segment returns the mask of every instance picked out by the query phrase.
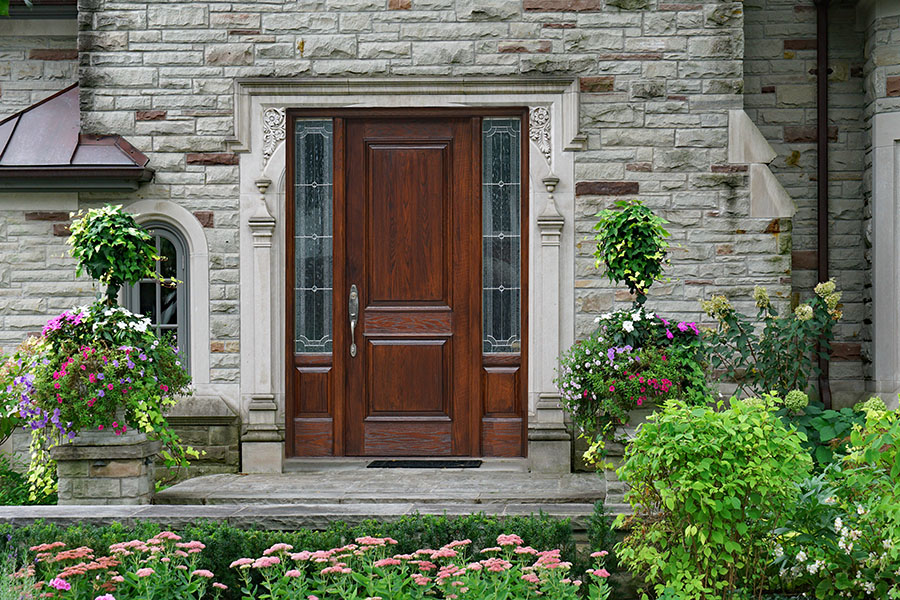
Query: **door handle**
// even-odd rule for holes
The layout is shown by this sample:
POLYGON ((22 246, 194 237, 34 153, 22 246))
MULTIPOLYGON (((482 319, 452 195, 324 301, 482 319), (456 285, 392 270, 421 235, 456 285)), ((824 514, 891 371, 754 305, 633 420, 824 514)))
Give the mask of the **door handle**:
POLYGON ((354 358, 357 354, 357 346, 355 342, 355 331, 358 319, 359 309, 359 298, 357 286, 354 283, 351 287, 349 297, 349 308, 350 330, 351 335, 350 356, 354 358))

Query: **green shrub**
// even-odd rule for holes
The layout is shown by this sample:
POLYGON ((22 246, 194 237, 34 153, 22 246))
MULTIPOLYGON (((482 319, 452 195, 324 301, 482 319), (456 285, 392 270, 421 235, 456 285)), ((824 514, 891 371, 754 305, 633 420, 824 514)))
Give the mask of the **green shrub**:
MULTIPOLYGON (((305 529, 289 532, 258 529, 242 529, 222 522, 202 521, 175 531, 185 539, 202 541, 207 547, 201 555, 199 568, 211 570, 229 589, 229 594, 237 594, 241 586, 235 571, 228 566, 237 558, 262 556, 263 551, 279 542, 291 544, 295 549, 324 550, 341 546, 360 536, 391 537, 397 540, 396 553, 408 553, 423 548, 438 548, 455 539, 471 539, 473 552, 496 545, 497 535, 514 532, 521 536, 525 543, 539 550, 560 549, 562 559, 573 563, 572 577, 582 576, 587 562, 578 558, 570 522, 543 515, 499 518, 477 514, 457 517, 422 515, 406 516, 395 522, 366 521, 354 526, 339 522, 331 524, 324 532, 305 529)), ((61 541, 71 548, 87 546, 103 553, 111 544, 129 540, 150 538, 162 529, 157 524, 141 522, 132 527, 116 524, 102 527, 82 525, 65 528, 43 523, 22 527, 0 524, 0 554, 15 550, 21 553, 36 545, 61 541)))
POLYGON ((789 522, 781 529, 776 551, 775 576, 783 587, 807 592, 819 599, 848 598, 859 600, 866 598, 900 599, 900 419, 896 413, 883 410, 877 403, 867 403, 865 426, 853 426, 846 455, 827 467, 822 474, 806 483, 789 522))
POLYGON ((865 414, 849 408, 844 408, 837 410, 826 410, 822 403, 811 403, 798 414, 791 414, 787 407, 778 413, 785 422, 794 425, 806 438, 802 445, 809 451, 817 470, 821 470, 835 459, 835 454, 840 455, 842 451, 846 449, 853 426, 863 424, 865 420, 865 414))
POLYGON ((796 495, 798 484, 810 473, 811 459, 801 445, 802 437, 792 428, 786 427, 770 407, 734 401, 731 408, 714 410, 672 401, 640 428, 636 437, 626 450, 625 462, 617 474, 632 487, 625 495, 636 513, 628 520, 634 529, 617 548, 618 560, 644 582, 644 597, 657 597, 668 587, 681 599, 698 600, 728 597, 737 587, 757 592, 763 588, 774 530, 786 521, 784 511, 796 495))
POLYGON ((33 499, 29 498, 29 485, 27 476, 14 469, 11 458, 5 454, 0 454, 0 506, 17 506, 33 504, 56 504, 57 500, 56 494, 42 495, 33 499))

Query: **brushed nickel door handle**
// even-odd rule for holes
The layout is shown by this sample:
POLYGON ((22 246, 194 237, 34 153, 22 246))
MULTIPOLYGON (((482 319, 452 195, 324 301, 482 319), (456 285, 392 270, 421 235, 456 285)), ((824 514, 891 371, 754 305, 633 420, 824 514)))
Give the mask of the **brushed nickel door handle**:
POLYGON ((357 354, 357 346, 355 340, 355 331, 358 319, 359 309, 359 299, 357 286, 354 283, 351 287, 349 297, 349 308, 350 330, 351 335, 350 356, 354 358, 357 354))

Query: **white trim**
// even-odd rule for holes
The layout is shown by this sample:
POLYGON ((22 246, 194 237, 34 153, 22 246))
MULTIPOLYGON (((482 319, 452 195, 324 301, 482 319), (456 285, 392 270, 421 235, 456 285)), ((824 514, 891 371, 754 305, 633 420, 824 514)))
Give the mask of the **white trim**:
MULTIPOLYGON (((869 391, 894 395, 900 390, 900 349, 897 342, 900 337, 900 243, 900 113, 875 114, 873 119, 872 182, 872 311, 873 316, 872 337, 872 376, 869 382, 869 391)), ((894 401, 894 397, 885 397, 885 401, 894 401)))
POLYGON ((138 224, 154 221, 166 223, 181 233, 185 240, 189 257, 189 266, 188 271, 190 279, 189 292, 189 328, 191 375, 196 389, 201 392, 200 386, 210 383, 209 288, 209 254, 206 236, 201 225, 194 215, 186 209, 170 201, 143 200, 127 205, 126 210, 134 214, 138 224))
POLYGON ((246 420, 254 392, 254 373, 258 364, 270 363, 272 390, 278 410, 277 423, 284 424, 284 371, 286 346, 282 338, 285 327, 285 244, 283 223, 285 211, 285 142, 278 143, 267 161, 264 156, 264 112, 270 108, 288 108, 517 106, 546 107, 551 115, 551 153, 548 161, 533 141, 530 148, 529 251, 529 364, 528 381, 529 413, 533 416, 540 395, 557 393, 545 369, 536 369, 535 365, 555 366, 558 355, 574 341, 574 259, 575 239, 574 150, 584 147, 584 137, 578 133, 578 80, 546 79, 541 80, 499 79, 445 79, 278 80, 266 79, 237 80, 235 95, 235 136, 229 141, 233 150, 248 153, 240 160, 240 190, 241 307, 253 306, 253 239, 248 221, 258 207, 259 193, 254 182, 262 176, 274 182, 265 195, 267 210, 277 221, 272 240, 270 301, 271 313, 241 311, 241 356, 241 391, 242 417, 246 420), (543 251, 537 219, 544 211, 549 195, 542 180, 553 173, 560 181, 553 196, 564 220, 559 247, 559 282, 554 294, 536 293, 542 284, 541 271, 535 267, 542 264, 543 251), (273 335, 270 361, 258 358, 253 348, 254 330, 267 319, 273 335), (559 319, 557 339, 540 339, 536 319, 559 319))

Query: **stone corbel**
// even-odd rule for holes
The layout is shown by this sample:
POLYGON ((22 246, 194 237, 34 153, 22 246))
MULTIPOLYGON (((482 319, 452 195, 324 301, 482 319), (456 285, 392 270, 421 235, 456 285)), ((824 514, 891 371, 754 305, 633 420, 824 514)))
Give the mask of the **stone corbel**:
POLYGON ((797 209, 792 199, 767 166, 778 156, 756 126, 742 109, 729 110, 728 143, 728 162, 732 164, 742 164, 749 165, 750 217, 791 218, 797 209))
MULTIPOLYGON (((560 329, 558 317, 539 320, 537 335, 548 343, 541 345, 545 355, 536 357, 533 363, 537 371, 537 388, 539 392, 535 410, 535 418, 529 421, 528 435, 530 468, 532 472, 555 473, 568 473, 571 469, 571 436, 567 430, 559 395, 553 383, 554 367, 558 362, 560 329)), ((554 199, 554 191, 560 181, 552 174, 542 179, 548 194, 547 204, 536 220, 541 237, 540 269, 541 278, 535 290, 541 297, 538 305, 549 315, 559 315, 560 279, 560 240, 565 221, 554 199)))
POLYGON ((242 471, 246 473, 282 473, 283 437, 278 426, 278 407, 274 396, 272 382, 272 336, 271 289, 272 241, 276 222, 267 209, 265 198, 266 191, 272 182, 268 179, 262 178, 255 181, 260 193, 259 202, 248 220, 253 240, 253 302, 254 342, 253 390, 248 408, 247 424, 242 437, 242 471))

